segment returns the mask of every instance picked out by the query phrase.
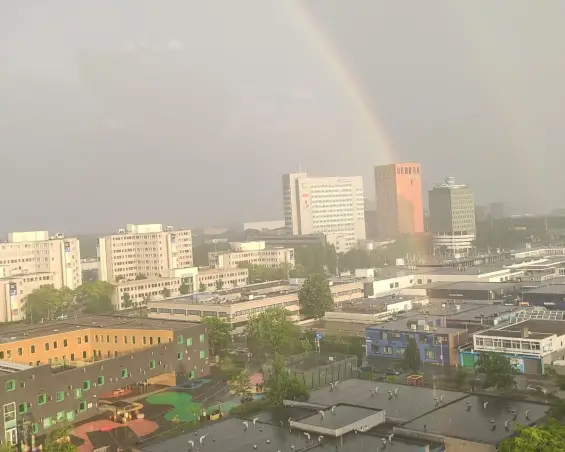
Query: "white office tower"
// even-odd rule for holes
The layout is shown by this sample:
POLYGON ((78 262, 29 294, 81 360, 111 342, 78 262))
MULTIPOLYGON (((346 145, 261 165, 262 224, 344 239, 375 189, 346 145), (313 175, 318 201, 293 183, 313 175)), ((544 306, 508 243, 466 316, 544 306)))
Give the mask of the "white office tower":
POLYGON ((429 210, 430 214, 429 229, 433 236, 433 245, 435 254, 451 257, 459 257, 468 253, 472 248, 476 235, 475 212, 475 202, 473 190, 466 185, 457 185, 453 177, 449 177, 443 184, 435 186, 429 193, 429 210))
POLYGON ((15 232, 8 234, 8 240, 0 243, 0 322, 23 320, 23 304, 25 297, 35 290, 48 285, 52 285, 58 289, 65 287, 74 289, 82 284, 79 241, 75 238, 65 238, 61 232, 50 236, 47 231, 32 231, 28 232, 15 232))
POLYGON ((193 262, 192 253, 192 238, 190 230, 177 229, 159 224, 140 225, 128 224, 126 229, 118 229, 117 233, 112 235, 98 238, 97 251, 99 262, 99 278, 104 281, 115 282, 119 280, 134 280, 139 274, 148 277, 168 277, 172 269, 192 267, 193 262))
POLYGON ((364 211, 363 181, 361 176, 349 177, 310 177, 305 173, 284 174, 282 180, 285 223, 288 233, 293 235, 320 234, 326 234, 329 242, 335 245, 338 252, 345 252, 358 245, 358 241, 366 238, 364 211))

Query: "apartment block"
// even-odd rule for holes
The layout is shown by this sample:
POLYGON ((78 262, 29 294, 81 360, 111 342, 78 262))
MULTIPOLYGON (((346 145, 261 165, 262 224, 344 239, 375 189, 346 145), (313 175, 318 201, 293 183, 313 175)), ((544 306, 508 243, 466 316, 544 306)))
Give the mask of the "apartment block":
POLYGON ((124 309, 124 297, 128 294, 134 308, 145 305, 150 301, 181 296, 181 286, 185 286, 189 294, 201 291, 217 291, 220 286, 223 291, 247 285, 248 269, 200 269, 193 267, 175 270, 170 277, 164 278, 153 277, 140 280, 120 280, 116 284, 112 298, 112 302, 116 310, 124 309))
POLYGON ((376 207, 376 222, 378 236, 383 239, 393 238, 403 234, 424 233, 422 189, 422 183, 420 165, 416 163, 400 163, 374 167, 375 181, 376 207))
POLYGON ((135 318, 126 319, 110 316, 93 316, 72 320, 59 321, 2 330, 0 337, 0 400, 4 415, 0 419, 5 438, 14 445, 19 441, 30 446, 32 435, 42 435, 62 421, 79 422, 99 414, 98 403, 106 397, 112 397, 116 391, 127 391, 129 387, 140 384, 151 384, 163 386, 175 386, 209 374, 208 333, 204 324, 135 318))
POLYGON ((33 231, 29 232, 13 232, 8 235, 8 240, 0 243, 0 322, 23 320, 22 302, 32 291, 46 285, 52 285, 56 288, 68 287, 72 290, 82 284, 79 241, 75 238, 66 238, 60 233, 50 236, 47 231, 33 231))
POLYGON ((246 263, 268 267, 280 267, 281 264, 286 263, 294 267, 294 250, 291 248, 267 248, 264 241, 255 241, 251 242, 230 242, 231 251, 212 252, 208 253, 209 267, 217 269, 224 269, 237 268, 239 264, 246 263))
POLYGON ((310 177, 305 173, 284 174, 282 178, 285 225, 289 233, 296 235, 303 235, 320 233, 325 234, 340 235, 342 239, 336 241, 339 253, 357 246, 358 241, 366 238, 364 212, 363 180, 361 176, 349 177, 310 177))
POLYGON ((104 281, 114 282, 121 279, 133 280, 140 274, 150 277, 160 277, 167 276, 172 269, 193 267, 192 248, 192 236, 190 230, 177 229, 159 224, 140 225, 128 224, 125 229, 119 229, 116 234, 98 238, 97 251, 99 263, 99 278, 104 281))

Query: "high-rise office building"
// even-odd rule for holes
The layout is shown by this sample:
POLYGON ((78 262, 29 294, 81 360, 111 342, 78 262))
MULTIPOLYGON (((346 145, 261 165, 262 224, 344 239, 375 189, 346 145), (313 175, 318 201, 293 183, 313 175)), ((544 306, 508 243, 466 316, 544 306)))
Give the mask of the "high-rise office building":
POLYGON ((433 236, 433 242, 434 252, 443 254, 456 255, 466 254, 472 248, 476 235, 475 212, 475 202, 473 190, 466 185, 456 185, 454 178, 450 177, 443 184, 435 186, 429 193, 429 202, 430 218, 429 229, 433 236))
POLYGON ((310 177, 305 173, 293 173, 283 175, 282 180, 285 222, 285 226, 290 234, 301 235, 320 233, 328 236, 328 240, 336 245, 336 249, 340 252, 344 252, 356 246, 358 241, 366 238, 364 212, 363 180, 361 176, 349 177, 310 177))
POLYGON ((75 238, 66 238, 60 233, 50 236, 47 231, 33 231, 29 232, 13 232, 8 235, 8 241, 0 243, 0 322, 23 320, 23 302, 25 297, 35 290, 47 285, 52 285, 58 289, 64 287, 74 289, 82 284, 79 241, 75 238))
POLYGON ((177 229, 159 224, 140 225, 128 224, 126 229, 119 229, 116 234, 98 238, 97 251, 99 262, 99 278, 104 281, 114 282, 118 279, 133 280, 140 274, 149 277, 169 277, 170 272, 174 269, 192 267, 193 263, 192 250, 192 238, 190 230, 177 229))
POLYGON ((402 234, 424 233, 422 197, 422 185, 420 165, 416 163, 398 163, 386 165, 374 167, 375 181, 377 226, 379 238, 392 238, 402 234))

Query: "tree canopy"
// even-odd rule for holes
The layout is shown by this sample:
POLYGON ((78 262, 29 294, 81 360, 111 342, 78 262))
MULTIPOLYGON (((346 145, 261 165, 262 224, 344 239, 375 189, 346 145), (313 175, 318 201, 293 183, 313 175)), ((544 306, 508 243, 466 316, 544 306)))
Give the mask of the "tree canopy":
POLYGON ((290 319, 290 312, 283 308, 279 307, 275 307, 266 309, 250 319, 246 327, 246 333, 249 346, 259 352, 269 352, 283 354, 291 353, 296 347, 299 339, 300 333, 299 327, 290 319))
POLYGON ((516 382, 514 377, 520 373, 518 369, 511 362, 509 358, 501 354, 492 352, 480 353, 475 365, 477 372, 485 374, 486 378, 484 385, 485 388, 494 387, 498 389, 511 387, 516 382))
POLYGON ((306 276, 318 273, 326 273, 335 274, 337 266, 337 254, 334 246, 327 244, 313 244, 311 245, 298 246, 294 248, 295 254, 295 267, 303 270, 303 276, 306 276))
POLYGON ((74 291, 75 297, 75 301, 80 310, 86 313, 93 314, 108 314, 114 311, 111 298, 114 290, 114 286, 107 282, 103 281, 87 282, 80 286, 74 291))
POLYGON ((322 274, 315 274, 306 279, 299 292, 299 300, 301 313, 307 317, 313 317, 319 319, 323 317, 325 313, 334 309, 334 302, 333 295, 326 277, 322 274))
POLYGON ((221 318, 208 316, 203 318, 203 322, 208 326, 208 334, 209 344, 212 355, 216 355, 221 354, 224 350, 228 349, 231 343, 231 337, 232 325, 221 318))
POLYGON ((265 382, 266 393, 265 398, 270 405, 277 406, 281 406, 284 400, 307 400, 309 394, 307 388, 304 383, 291 374, 286 367, 284 358, 280 354, 276 354, 274 359, 268 368, 267 378, 265 382))
POLYGON ((73 445, 70 439, 70 435, 72 430, 72 425, 66 421, 59 425, 47 435, 43 449, 44 452, 77 452, 77 446, 73 445))
POLYGON ((249 371, 246 369, 244 369, 236 375, 234 379, 230 381, 230 388, 232 392, 236 395, 240 397, 244 404, 252 400, 252 386, 249 371))
POLYGON ((525 428, 518 428, 516 436, 503 440, 499 446, 498 451, 501 452, 565 452, 565 426, 561 425, 554 421, 551 421, 547 424, 525 428))
POLYGON ((407 344, 404 354, 404 360, 405 366, 413 372, 417 372, 419 370, 421 362, 420 356, 420 352, 417 344, 414 338, 410 338, 407 344))

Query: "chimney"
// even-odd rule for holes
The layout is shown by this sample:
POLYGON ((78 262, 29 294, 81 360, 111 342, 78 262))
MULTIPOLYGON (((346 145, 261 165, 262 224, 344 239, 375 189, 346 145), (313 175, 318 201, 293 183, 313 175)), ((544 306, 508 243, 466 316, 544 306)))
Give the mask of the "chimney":
POLYGON ((522 338, 528 338, 530 333, 529 330, 529 328, 523 328, 522 333, 522 338))

